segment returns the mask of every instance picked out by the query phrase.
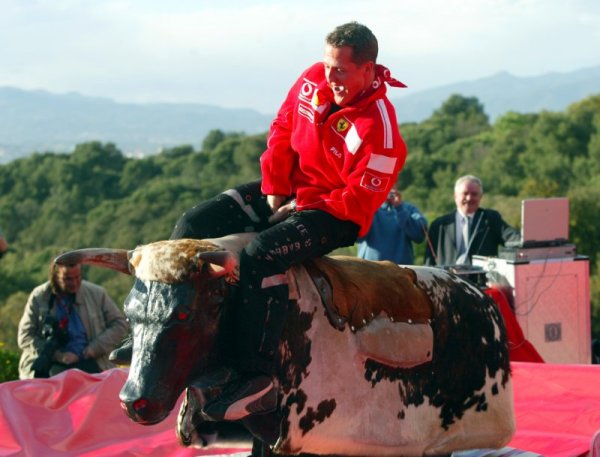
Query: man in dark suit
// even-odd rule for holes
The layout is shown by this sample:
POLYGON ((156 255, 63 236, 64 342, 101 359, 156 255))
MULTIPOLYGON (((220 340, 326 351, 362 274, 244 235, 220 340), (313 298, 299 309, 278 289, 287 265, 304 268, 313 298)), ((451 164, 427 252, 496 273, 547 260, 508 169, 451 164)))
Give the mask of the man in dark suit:
POLYGON ((483 187, 479 178, 471 175, 467 175, 457 179, 454 190, 454 197, 457 209, 448 214, 441 216, 432 222, 429 232, 429 238, 425 253, 425 265, 440 265, 471 264, 471 255, 498 256, 498 246, 503 245, 508 241, 519 241, 520 233, 503 220, 500 214, 495 210, 479 208, 479 204, 483 193, 483 187))

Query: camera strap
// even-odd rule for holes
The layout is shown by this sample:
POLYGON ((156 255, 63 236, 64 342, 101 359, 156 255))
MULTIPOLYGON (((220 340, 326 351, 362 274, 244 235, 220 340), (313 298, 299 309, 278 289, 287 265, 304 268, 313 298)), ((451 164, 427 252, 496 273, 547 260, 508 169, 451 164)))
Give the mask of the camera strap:
POLYGON ((41 325, 43 325, 45 319, 49 316, 54 305, 55 300, 55 296, 52 292, 49 297, 48 303, 46 307, 44 307, 43 303, 40 304, 40 308, 39 317, 41 325))
POLYGON ((73 303, 75 298, 67 295, 57 296, 56 298, 58 307, 56 316, 57 316, 59 328, 63 329, 67 329, 69 324, 70 317, 73 310, 73 303))

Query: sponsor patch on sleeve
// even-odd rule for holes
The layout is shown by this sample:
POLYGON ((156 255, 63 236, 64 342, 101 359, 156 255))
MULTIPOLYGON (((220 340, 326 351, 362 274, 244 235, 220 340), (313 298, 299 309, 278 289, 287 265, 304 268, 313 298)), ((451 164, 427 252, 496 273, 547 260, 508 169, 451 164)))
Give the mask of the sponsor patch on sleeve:
POLYGON ((382 192, 386 190, 390 178, 377 176, 375 174, 368 171, 365 171, 361 179, 360 186, 375 192, 382 192))
POLYGON ((391 157, 379 154, 372 153, 367 164, 367 168, 377 171, 377 172, 389 174, 393 173, 395 167, 397 159, 395 157, 391 157))
POLYGON ((353 124, 349 130, 348 128, 345 138, 346 147, 351 154, 355 154, 361 145, 362 144, 362 140, 358 134, 356 127, 353 124))

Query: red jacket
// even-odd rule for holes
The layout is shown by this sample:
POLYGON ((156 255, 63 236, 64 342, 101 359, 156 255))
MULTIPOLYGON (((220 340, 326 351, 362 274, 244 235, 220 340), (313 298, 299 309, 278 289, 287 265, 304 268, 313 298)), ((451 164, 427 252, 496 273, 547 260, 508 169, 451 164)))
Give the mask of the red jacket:
POLYGON ((323 63, 317 63, 304 72, 290 90, 271 126, 266 150, 261 157, 262 183, 262 192, 267 195, 295 195, 298 211, 309 209, 321 209, 340 219, 353 221, 360 226, 359 236, 364 236, 368 231, 374 214, 384 201, 389 191, 395 184, 406 157, 406 147, 399 131, 394 108, 386 96, 386 87, 383 81, 395 86, 404 86, 389 76, 389 70, 380 65, 376 65, 376 77, 371 89, 351 105, 329 114, 333 99, 332 91, 327 85, 323 63))

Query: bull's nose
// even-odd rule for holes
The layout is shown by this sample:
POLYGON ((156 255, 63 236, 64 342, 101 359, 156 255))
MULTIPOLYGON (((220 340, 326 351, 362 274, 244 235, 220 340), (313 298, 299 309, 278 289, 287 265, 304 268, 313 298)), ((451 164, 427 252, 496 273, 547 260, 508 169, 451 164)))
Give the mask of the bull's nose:
POLYGON ((132 415, 129 413, 134 413, 135 415, 142 416, 148 405, 148 400, 144 399, 145 398, 141 398, 134 401, 121 400, 120 403, 121 407, 127 414, 132 415))
POLYGON ((167 414, 162 414, 155 410, 157 408, 152 408, 149 401, 144 398, 139 398, 134 400, 126 399, 120 399, 120 405, 130 419, 140 424, 147 425, 151 425, 160 422, 167 414))
POLYGON ((130 419, 137 423, 144 425, 150 425, 158 423, 166 418, 176 402, 177 398, 174 398, 173 402, 166 403, 162 395, 151 392, 146 392, 138 384, 127 382, 123 387, 119 395, 120 405, 130 419))
POLYGON ((132 407, 136 413, 140 414, 144 411, 148 404, 147 400, 143 398, 140 398, 132 403, 132 407))

